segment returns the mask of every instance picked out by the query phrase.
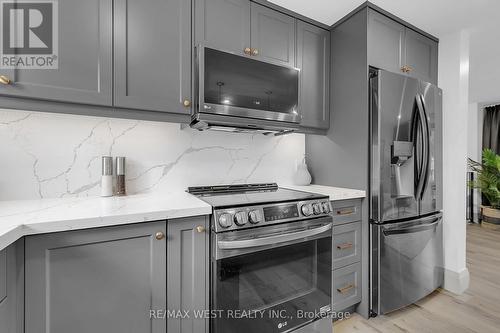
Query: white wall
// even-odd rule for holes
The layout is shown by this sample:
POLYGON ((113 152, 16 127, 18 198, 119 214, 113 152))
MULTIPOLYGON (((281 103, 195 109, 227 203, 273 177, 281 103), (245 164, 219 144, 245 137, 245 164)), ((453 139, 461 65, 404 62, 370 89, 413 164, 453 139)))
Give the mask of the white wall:
POLYGON ((81 116, 9 110, 0 110, 0 200, 29 199, 57 197, 98 195, 100 190, 101 155, 127 156, 127 185, 129 193, 136 193, 152 191, 184 190, 187 186, 255 182, 269 182, 292 183, 295 163, 304 156, 304 135, 296 134, 274 137, 267 137, 260 134, 239 134, 216 132, 200 132, 189 129, 181 130, 179 124, 81 116))
POLYGON ((469 97, 471 103, 489 104, 500 103, 500 22, 497 21, 491 22, 478 26, 471 30, 470 41, 470 93, 469 97))
POLYGON ((439 47, 439 84, 443 91, 443 163, 444 199, 443 203, 444 219, 445 279, 445 288, 456 293, 461 293, 468 287, 469 275, 466 266, 466 185, 467 135, 469 79, 469 32, 462 31, 441 37, 439 47))

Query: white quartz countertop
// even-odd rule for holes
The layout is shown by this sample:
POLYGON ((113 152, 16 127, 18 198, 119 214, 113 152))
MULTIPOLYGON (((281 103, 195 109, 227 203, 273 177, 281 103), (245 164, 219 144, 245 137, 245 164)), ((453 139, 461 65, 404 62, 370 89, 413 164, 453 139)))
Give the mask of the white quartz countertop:
POLYGON ((281 187, 296 190, 307 192, 320 194, 329 196, 331 201, 361 198, 364 198, 366 195, 365 191, 361 190, 335 187, 311 184, 311 185, 302 186, 298 185, 281 185, 281 187))
POLYGON ((98 197, 29 200, 7 201, 0 201, 0 251, 25 235, 100 227, 169 219, 212 214, 211 206, 184 191, 179 192, 148 194, 104 198, 98 197))

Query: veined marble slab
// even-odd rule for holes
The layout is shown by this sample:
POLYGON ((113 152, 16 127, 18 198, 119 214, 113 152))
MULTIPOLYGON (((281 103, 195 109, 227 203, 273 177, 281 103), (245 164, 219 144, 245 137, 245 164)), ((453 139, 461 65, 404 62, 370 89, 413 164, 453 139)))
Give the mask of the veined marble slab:
POLYGON ((307 186, 293 185, 280 185, 280 187, 296 190, 312 193, 315 193, 329 196, 331 201, 353 199, 366 197, 366 192, 362 190, 343 188, 328 186, 318 185, 312 184, 307 186))
POLYGON ((177 192, 146 194, 107 198, 95 197, 5 201, 0 201, 0 251, 25 235, 101 227, 170 219, 211 214, 212 210, 211 206, 186 192, 181 191, 177 192))

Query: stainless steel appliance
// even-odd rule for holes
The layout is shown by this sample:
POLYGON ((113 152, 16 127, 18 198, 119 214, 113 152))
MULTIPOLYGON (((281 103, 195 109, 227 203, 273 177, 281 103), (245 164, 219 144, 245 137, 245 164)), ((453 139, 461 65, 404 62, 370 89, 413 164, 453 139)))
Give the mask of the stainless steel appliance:
POLYGON ((374 314, 383 314, 411 304, 427 295, 443 284, 442 196, 442 91, 434 85, 410 77, 381 70, 372 70, 370 80, 371 162, 370 200, 371 246, 371 307, 374 314))
MULTIPOLYGON (((220 314, 211 320, 211 332, 223 333, 290 332, 309 325, 316 327, 315 322, 331 311, 332 269, 332 220, 329 198, 325 196, 278 188, 276 184, 255 184, 188 188, 190 192, 213 206, 211 225, 211 282, 210 299, 211 309, 220 314)), ((320 332, 312 328, 310 332, 320 332)))
POLYGON ((198 99, 192 119, 191 126, 198 129, 214 129, 230 131, 259 131, 274 133, 286 133, 296 129, 301 119, 298 109, 299 69, 276 64, 198 45, 196 61, 197 65, 196 86, 198 99))

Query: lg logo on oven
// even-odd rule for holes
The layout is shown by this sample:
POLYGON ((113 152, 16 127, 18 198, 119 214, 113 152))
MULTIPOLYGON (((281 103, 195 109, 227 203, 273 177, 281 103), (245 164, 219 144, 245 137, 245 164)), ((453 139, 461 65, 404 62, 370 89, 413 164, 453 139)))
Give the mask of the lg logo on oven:
POLYGON ((0 68, 25 69, 56 69, 58 66, 58 5, 57 0, 45 0, 41 1, 33 0, 0 0, 0 16, 2 21, 0 39, 0 51, 1 57, 0 68))
POLYGON ((287 322, 286 321, 278 324, 278 329, 282 329, 286 327, 287 326, 287 322))

